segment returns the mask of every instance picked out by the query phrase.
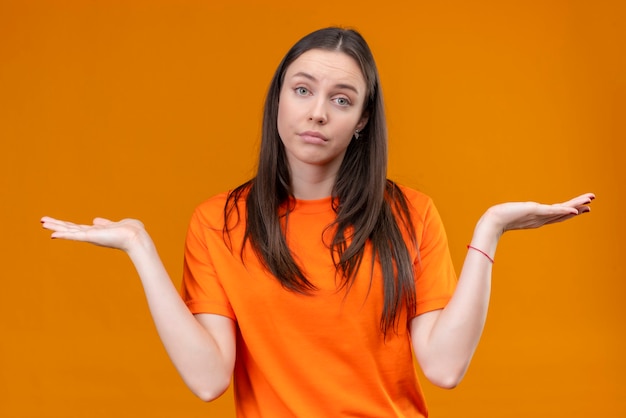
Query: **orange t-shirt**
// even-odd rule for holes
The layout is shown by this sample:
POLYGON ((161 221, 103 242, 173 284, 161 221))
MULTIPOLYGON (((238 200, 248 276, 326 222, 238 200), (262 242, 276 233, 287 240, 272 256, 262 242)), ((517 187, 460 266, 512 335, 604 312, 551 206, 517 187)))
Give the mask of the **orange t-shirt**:
MULTIPOLYGON (((241 245, 245 227, 245 200, 239 203, 242 220, 231 232, 230 246, 225 243, 223 232, 223 212, 227 194, 223 193, 210 199, 199 206, 192 217, 186 241, 182 295, 191 312, 217 314, 232 318, 237 324, 237 347, 234 382, 237 415, 245 418, 268 417, 426 417, 427 411, 414 367, 410 336, 406 326, 399 326, 398 332, 389 331, 385 339, 379 327, 383 305, 381 276, 376 269, 370 286, 370 253, 366 251, 361 269, 350 291, 337 290, 335 270, 328 247, 322 240, 322 232, 335 218, 330 198, 310 201, 298 201, 290 214, 286 233, 288 245, 306 276, 319 289, 307 296, 284 289, 276 278, 265 270, 248 243, 241 259, 241 245)), ((456 277, 449 253, 446 236, 439 216, 430 198, 419 192, 403 187, 411 208, 419 249, 407 243, 415 265, 417 314, 445 307, 454 290, 456 277)), ((406 324, 409 319, 403 311, 400 324, 406 324)))

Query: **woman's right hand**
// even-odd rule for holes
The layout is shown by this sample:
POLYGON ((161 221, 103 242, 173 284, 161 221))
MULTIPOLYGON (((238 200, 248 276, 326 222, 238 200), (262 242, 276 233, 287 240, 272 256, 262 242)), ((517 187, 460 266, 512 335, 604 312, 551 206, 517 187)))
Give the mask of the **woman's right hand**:
POLYGON ((92 225, 82 225, 56 219, 46 216, 41 219, 42 226, 46 229, 53 231, 51 238, 79 241, 91 243, 100 246, 119 249, 128 252, 134 244, 142 242, 147 236, 144 226, 140 221, 133 219, 124 219, 118 222, 114 222, 103 218, 95 218, 92 225))

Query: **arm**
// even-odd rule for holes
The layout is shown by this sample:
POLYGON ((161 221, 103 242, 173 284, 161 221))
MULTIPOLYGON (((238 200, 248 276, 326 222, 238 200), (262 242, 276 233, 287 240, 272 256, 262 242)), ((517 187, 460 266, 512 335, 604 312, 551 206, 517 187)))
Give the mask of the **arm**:
POLYGON ((207 402, 220 396, 229 386, 234 367, 235 355, 235 326, 232 320, 223 316, 207 314, 193 315, 187 308, 170 279, 160 259, 152 240, 139 221, 128 219, 118 222, 97 218, 92 226, 78 225, 46 217, 42 219, 43 227, 54 231, 51 238, 57 238, 88 242, 101 246, 120 249, 128 254, 136 269, 142 282, 150 310, 158 332, 169 356, 185 382, 196 395, 207 402))
MULTIPOLYGON (((488 257, 478 251, 470 249, 467 254, 454 295, 445 308, 420 315, 412 319, 409 325, 413 345, 417 360, 425 375, 432 383, 445 388, 455 387, 462 379, 468 367, 483 330, 487 313, 490 295, 492 263, 488 257)), ((532 202, 502 204, 490 208, 477 223, 471 243, 472 247, 480 249, 493 259, 499 238, 506 230, 535 228, 551 223, 560 222, 589 211, 589 203, 596 197, 592 194, 584 194, 567 202, 553 205, 543 205, 532 202)))

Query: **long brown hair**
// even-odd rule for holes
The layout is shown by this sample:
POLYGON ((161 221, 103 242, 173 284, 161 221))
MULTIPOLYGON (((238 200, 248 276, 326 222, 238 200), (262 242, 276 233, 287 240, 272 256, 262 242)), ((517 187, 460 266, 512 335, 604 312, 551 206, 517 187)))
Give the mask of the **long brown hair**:
POLYGON ((371 51, 362 36, 354 30, 332 27, 316 31, 304 37, 289 50, 279 65, 270 84, 265 103, 260 153, 256 177, 231 191, 224 209, 225 225, 234 225, 227 220, 232 216, 239 216, 237 202, 245 196, 246 202, 246 227, 243 244, 249 240, 254 251, 265 266, 288 290, 305 294, 314 291, 315 287, 304 274, 288 248, 280 216, 288 216, 290 209, 289 202, 293 200, 289 170, 284 147, 278 133, 277 122, 279 96, 286 70, 293 61, 310 48, 344 52, 358 63, 366 81, 367 96, 363 111, 368 115, 368 122, 360 133, 360 138, 350 142, 339 170, 332 193, 336 218, 332 226, 336 230, 329 248, 336 267, 343 278, 341 286, 349 290, 363 259, 366 244, 370 242, 372 250, 372 265, 368 267, 373 271, 375 259, 380 263, 383 279, 384 304, 380 324, 381 329, 385 335, 390 328, 396 328, 404 304, 410 317, 415 313, 415 291, 413 265, 404 236, 416 241, 406 198, 398 186, 387 178, 387 130, 378 72, 371 51), (287 202, 287 213, 279 213, 287 202))

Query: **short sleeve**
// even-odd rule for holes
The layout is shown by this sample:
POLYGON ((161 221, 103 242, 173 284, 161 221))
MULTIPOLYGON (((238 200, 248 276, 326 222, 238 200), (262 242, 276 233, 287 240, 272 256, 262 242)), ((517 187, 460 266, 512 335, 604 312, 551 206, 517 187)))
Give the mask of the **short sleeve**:
POLYGON ((222 231, 209 226, 203 211, 206 207, 202 205, 195 210, 190 222, 185 242, 183 275, 181 295, 185 303, 192 313, 208 313, 221 315, 236 320, 234 312, 222 284, 211 255, 223 253, 224 248, 211 248, 220 245, 225 246, 222 238, 222 231))
POLYGON ((422 222, 421 228, 416 229, 419 250, 414 264, 416 281, 416 315, 435 310, 444 308, 453 295, 457 282, 457 278, 448 247, 448 242, 444 227, 438 211, 430 198, 427 198, 421 208, 419 216, 422 222))

